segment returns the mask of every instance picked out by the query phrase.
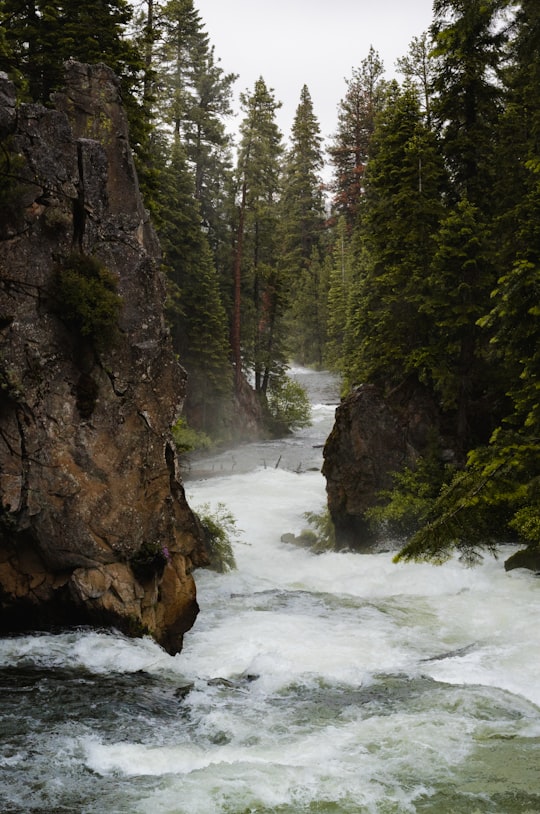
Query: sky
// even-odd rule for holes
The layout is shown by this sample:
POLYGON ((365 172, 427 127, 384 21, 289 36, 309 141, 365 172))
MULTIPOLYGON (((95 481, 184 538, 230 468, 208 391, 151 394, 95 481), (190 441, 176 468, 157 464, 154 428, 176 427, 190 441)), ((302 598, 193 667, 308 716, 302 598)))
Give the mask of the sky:
MULTIPOLYGON (((195 4, 224 72, 240 74, 234 86, 236 110, 239 94, 245 91, 252 92, 257 79, 261 76, 283 106, 275 118, 284 135, 288 139, 303 85, 307 84, 324 139, 328 140, 336 131, 338 106, 346 91, 346 81, 367 56, 371 45, 379 53, 386 70, 386 78, 399 77, 395 69, 396 60, 407 53, 412 38, 421 35, 431 24, 433 0, 195 0, 195 4)), ((234 133, 240 119, 240 113, 229 124, 229 129, 234 133)))

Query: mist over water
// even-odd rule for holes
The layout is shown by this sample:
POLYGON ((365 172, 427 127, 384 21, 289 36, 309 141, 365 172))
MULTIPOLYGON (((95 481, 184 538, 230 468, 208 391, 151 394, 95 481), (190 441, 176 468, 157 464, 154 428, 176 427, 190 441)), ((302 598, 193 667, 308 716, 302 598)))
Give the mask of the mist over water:
POLYGON ((294 374, 308 385, 315 405, 313 426, 284 441, 253 445, 192 462, 185 489, 192 506, 225 504, 237 519, 236 571, 223 575, 200 571, 196 575, 201 612, 181 654, 171 658, 149 639, 131 640, 115 633, 88 630, 0 639, 0 811, 108 814, 399 814, 413 811, 434 814, 529 814, 540 812, 540 611, 538 578, 526 571, 504 572, 502 561, 489 558, 472 570, 456 560, 441 567, 392 563, 392 551, 369 555, 328 553, 317 555, 281 542, 281 535, 306 528, 305 511, 324 511, 326 486, 320 472, 322 444, 332 425, 338 386, 330 376, 298 370, 294 374))

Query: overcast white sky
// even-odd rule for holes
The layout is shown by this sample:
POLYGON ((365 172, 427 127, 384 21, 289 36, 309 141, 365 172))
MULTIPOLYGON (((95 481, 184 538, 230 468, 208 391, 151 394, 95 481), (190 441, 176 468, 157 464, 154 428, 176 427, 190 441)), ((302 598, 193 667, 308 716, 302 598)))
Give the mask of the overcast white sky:
MULTIPOLYGON (((324 139, 334 134, 337 122, 337 108, 346 91, 345 79, 351 78, 353 68, 359 67, 372 45, 382 58, 388 78, 395 76, 395 60, 406 54, 410 41, 428 28, 432 18, 432 0, 194 0, 223 71, 240 74, 235 86, 235 96, 246 90, 252 91, 256 81, 261 75, 283 105, 276 119, 284 136, 288 138, 303 84, 308 86, 324 139)), ((230 129, 236 129, 234 119, 230 129)))

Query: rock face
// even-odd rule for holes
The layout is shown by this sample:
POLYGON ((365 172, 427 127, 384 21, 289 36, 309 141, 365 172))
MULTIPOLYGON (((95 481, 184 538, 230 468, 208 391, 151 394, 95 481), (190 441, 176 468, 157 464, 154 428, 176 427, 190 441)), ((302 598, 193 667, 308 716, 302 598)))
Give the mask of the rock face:
POLYGON ((505 561, 504 566, 506 571, 510 571, 519 568, 523 568, 534 571, 536 574, 540 574, 540 551, 538 547, 531 546, 524 549, 519 550, 512 555, 505 561))
POLYGON ((427 447, 432 430, 437 424, 436 412, 430 401, 418 392, 412 399, 409 393, 401 400, 397 394, 391 404, 374 385, 362 385, 344 399, 337 409, 334 426, 324 448, 323 474, 327 482, 328 508, 335 527, 337 547, 367 550, 375 542, 364 513, 378 503, 378 492, 392 487, 391 474, 414 462, 427 447))
POLYGON ((55 110, 32 104, 16 107, 12 83, 0 76, 0 141, 9 150, 0 221, 0 628, 2 632, 71 624, 112 625, 133 635, 149 631, 171 654, 181 649, 183 633, 192 626, 198 610, 192 569, 206 562, 201 530, 183 495, 170 429, 182 407, 186 375, 174 357, 163 318, 164 284, 157 267, 159 246, 140 197, 117 80, 108 68, 69 62, 66 71, 66 92, 55 96, 55 110), (95 258, 115 280, 121 300, 118 330, 113 340, 89 336, 65 319, 53 282, 56 269, 75 254, 95 258))

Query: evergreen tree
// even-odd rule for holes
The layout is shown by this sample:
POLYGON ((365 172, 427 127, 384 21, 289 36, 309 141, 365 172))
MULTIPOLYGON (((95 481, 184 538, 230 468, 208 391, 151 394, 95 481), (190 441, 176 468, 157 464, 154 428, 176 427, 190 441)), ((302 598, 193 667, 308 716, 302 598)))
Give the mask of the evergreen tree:
POLYGON ((338 128, 329 152, 334 169, 333 189, 334 195, 333 200, 336 214, 345 216, 349 230, 356 223, 359 205, 363 192, 365 172, 370 152, 370 143, 375 124, 375 118, 381 103, 384 87, 382 79, 384 68, 378 53, 371 47, 368 55, 359 68, 354 70, 351 79, 347 81, 347 91, 339 106, 338 119, 338 128))
POLYGON ((232 112, 231 103, 232 87, 237 75, 224 73, 216 59, 202 20, 191 0, 170 0, 157 9, 155 56, 156 82, 159 90, 156 96, 156 114, 161 131, 167 132, 171 129, 181 137, 189 167, 194 179, 194 194, 200 208, 201 220, 205 227, 222 283, 223 293, 227 290, 226 280, 230 271, 230 235, 228 229, 228 197, 231 189, 232 158, 230 148, 230 139, 225 130, 225 120, 232 112))
POLYGON ((10 50, 0 64, 0 68, 16 79, 24 79, 30 99, 48 105, 51 92, 62 87, 64 78, 64 62, 70 58, 89 63, 104 62, 123 80, 124 90, 132 95, 139 86, 142 62, 135 48, 125 35, 133 14, 127 0, 97 0, 90 5, 67 0, 54 4, 48 0, 0 0, 0 21, 10 50))
POLYGON ((170 156, 161 170, 161 188, 160 235, 164 256, 164 264, 170 283, 168 308, 174 347, 188 373, 188 385, 186 407, 191 425, 208 432, 216 432, 222 415, 223 403, 230 397, 232 383, 226 315, 221 298, 218 279, 209 245, 202 229, 200 211, 194 195, 194 186, 182 144, 178 136, 173 141, 170 156))
POLYGON ((434 20, 431 31, 434 42, 435 72, 433 85, 436 94, 433 105, 434 120, 438 126, 452 182, 452 192, 456 201, 466 197, 483 211, 492 203, 490 195, 486 193, 490 188, 497 170, 494 161, 494 136, 501 107, 502 86, 498 80, 507 30, 501 24, 500 12, 508 5, 508 0, 434 0, 434 20))
POLYGON ((509 90, 505 116, 501 128, 501 151, 505 161, 500 180, 500 203, 504 211, 498 224, 503 236, 500 244, 504 267, 492 297, 493 307, 489 315, 481 321, 482 328, 490 332, 494 354, 494 366, 505 371, 508 392, 512 401, 512 411, 494 435, 488 461, 511 469, 514 482, 510 502, 513 515, 510 525, 528 544, 540 546, 540 515, 538 498, 540 486, 540 165, 540 100, 538 94, 540 75, 540 9, 537 3, 525 0, 517 11, 514 26, 515 37, 512 49, 512 62, 506 74, 509 90))
POLYGON ((457 549, 473 556, 487 544, 493 547, 514 536, 537 552, 540 546, 540 513, 539 509, 540 479, 540 311, 538 304, 540 293, 540 139, 540 104, 537 91, 540 74, 540 9, 534 0, 526 0, 517 7, 512 27, 511 62, 503 74, 508 86, 505 111, 497 134, 499 138, 498 164, 500 171, 492 196, 497 204, 497 256, 502 271, 492 296, 488 314, 478 319, 478 325, 491 341, 491 385, 495 370, 504 376, 498 391, 509 394, 511 401, 506 417, 492 434, 489 445, 478 447, 470 452, 466 468, 440 494, 427 518, 427 522, 411 539, 400 554, 401 558, 428 558, 440 561, 457 549))
POLYGON ((156 48, 159 61, 159 83, 161 90, 159 97, 159 105, 160 115, 167 124, 171 126, 175 135, 180 136, 187 142, 185 126, 189 119, 189 112, 192 106, 192 93, 195 64, 202 54, 207 54, 210 49, 209 40, 199 13, 194 6, 193 0, 169 0, 160 9, 160 37, 156 48))
MULTIPOLYGON (((346 343, 346 328, 348 321, 349 300, 353 277, 352 264, 352 256, 345 218, 341 216, 334 231, 335 237, 329 261, 330 267, 328 275, 329 279, 327 303, 327 340, 325 350, 325 362, 331 368, 340 372, 345 372, 348 362, 345 351, 346 343)), ((356 352, 355 348, 351 348, 351 359, 356 352)), ((358 272, 359 263, 355 265, 358 272)))
POLYGON ((213 208, 212 201, 213 181, 217 175, 222 177, 224 164, 228 162, 227 149, 230 141, 225 130, 224 119, 232 113, 231 102, 233 84, 237 77, 234 73, 225 75, 215 60, 214 49, 207 50, 194 65, 192 103, 189 112, 189 122, 186 122, 186 140, 188 155, 195 169, 195 196, 201 203, 203 214, 210 214, 213 208), (223 153, 227 156, 224 162, 223 153), (216 164, 219 170, 216 174, 216 164))
POLYGON ((431 56, 431 52, 433 45, 429 32, 424 32, 423 34, 412 39, 407 55, 397 60, 397 67, 404 76, 407 82, 417 87, 421 107, 424 113, 426 126, 431 128, 431 115, 434 75, 434 61, 431 56))
POLYGON ((202 204, 204 218, 212 209, 211 198, 206 190, 210 188, 208 177, 212 172, 220 152, 227 147, 229 141, 225 131, 224 118, 231 114, 232 86, 237 77, 234 73, 226 75, 217 63, 200 15, 194 6, 192 0, 169 0, 160 12, 161 27, 158 48, 158 80, 161 90, 158 98, 160 117, 182 138, 188 159, 193 168, 195 181, 195 196, 202 204))
POLYGON ((240 126, 241 138, 238 157, 237 184, 239 202, 235 232, 234 277, 234 307, 232 331, 232 346, 238 386, 243 364, 253 371, 256 392, 266 395, 271 375, 280 375, 285 361, 285 357, 280 326, 285 308, 285 283, 277 265, 278 250, 277 241, 278 207, 280 188, 280 161, 282 153, 281 135, 275 120, 276 111, 280 106, 262 78, 257 80, 252 94, 245 93, 240 96, 245 116, 240 126))
POLYGON ((361 234, 363 247, 354 280, 348 325, 348 349, 346 353, 347 379, 351 382, 373 381, 385 389, 394 389, 412 374, 416 381, 425 379, 426 374, 423 355, 429 342, 430 324, 422 311, 430 265, 434 251, 433 235, 442 213, 441 188, 443 174, 434 139, 424 122, 415 88, 406 87, 402 90, 394 83, 389 90, 384 108, 380 113, 372 141, 372 155, 366 176, 366 189, 361 234))
POLYGON ((427 295, 418 309, 429 319, 429 342, 423 362, 438 395, 442 410, 455 415, 455 425, 452 433, 462 457, 475 444, 487 442, 491 431, 500 417, 498 398, 492 382, 498 380, 489 369, 487 358, 487 337, 482 334, 477 323, 486 312, 494 282, 494 270, 491 258, 490 234, 477 209, 465 198, 444 218, 437 236, 437 247, 427 285, 427 295))
POLYGON ((285 277, 289 280, 290 304, 288 316, 290 345, 293 356, 305 364, 322 363, 325 328, 323 308, 326 298, 321 257, 323 228, 325 220, 321 173, 323 165, 320 130, 308 88, 304 85, 293 124, 291 138, 291 147, 286 157, 280 211, 280 239, 281 251, 280 266, 285 277))

